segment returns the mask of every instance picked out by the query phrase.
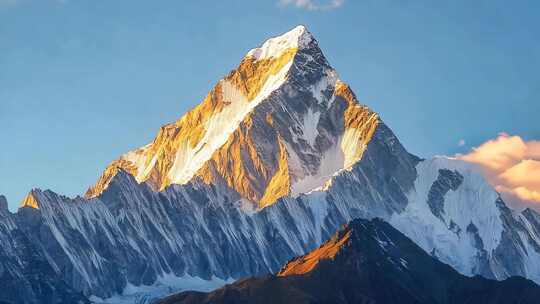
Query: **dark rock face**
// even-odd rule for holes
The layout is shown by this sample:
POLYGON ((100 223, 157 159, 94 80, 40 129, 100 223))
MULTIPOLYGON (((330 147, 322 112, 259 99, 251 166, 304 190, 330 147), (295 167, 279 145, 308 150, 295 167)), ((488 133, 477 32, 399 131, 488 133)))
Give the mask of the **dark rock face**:
POLYGON ((456 190, 460 186, 464 179, 462 175, 457 171, 453 171, 446 169, 440 169, 438 177, 436 181, 432 185, 429 192, 427 202, 433 214, 441 219, 441 215, 444 211, 444 196, 448 191, 452 190, 456 190))
POLYGON ((492 255, 493 263, 501 266, 506 269, 512 269, 512 274, 520 276, 530 277, 538 283, 538 274, 531 275, 532 269, 518 261, 523 260, 522 252, 525 248, 529 248, 530 253, 532 261, 528 265, 536 267, 540 261, 537 252, 540 252, 539 244, 533 240, 537 238, 540 228, 540 215, 533 210, 527 209, 518 214, 508 208, 502 199, 498 199, 496 203, 501 211, 501 217, 505 229, 502 235, 501 243, 492 255))
POLYGON ((0 242, 2 245, 0 248, 0 283, 1 287, 0 296, 0 303, 25 304, 81 303, 90 303, 83 295, 80 291, 75 290, 64 281, 59 273, 60 270, 54 266, 48 258, 47 253, 37 244, 31 241, 23 231, 17 228, 10 214, 5 214, 5 216, 0 222, 0 242))
POLYGON ((380 120, 374 135, 360 161, 350 173, 343 173, 336 177, 329 191, 331 197, 337 199, 354 200, 360 202, 359 206, 353 209, 353 218, 361 218, 386 217, 395 212, 401 212, 409 202, 405 194, 412 189, 417 175, 415 167, 420 159, 408 153, 388 126, 380 120))
POLYGON ((482 278, 478 276, 470 278, 459 274, 450 267, 431 257, 413 242, 388 224, 378 219, 369 221, 365 220, 354 220, 335 235, 329 243, 340 244, 336 254, 330 258, 321 258, 309 272, 294 273, 294 269, 304 269, 305 264, 313 263, 313 258, 322 255, 317 252, 328 248, 326 243, 306 256, 297 258, 284 266, 277 276, 273 275, 257 278, 244 279, 210 293, 186 292, 171 296, 157 303, 160 304, 193 304, 212 303, 219 304, 236 303, 402 303, 446 303, 536 303, 540 294, 540 287, 532 282, 523 278, 513 277, 501 282, 482 278), (293 274, 285 275, 290 270, 293 274))
POLYGON ((2 195, 0 195, 0 217, 4 216, 9 213, 8 207, 8 203, 6 197, 2 195))

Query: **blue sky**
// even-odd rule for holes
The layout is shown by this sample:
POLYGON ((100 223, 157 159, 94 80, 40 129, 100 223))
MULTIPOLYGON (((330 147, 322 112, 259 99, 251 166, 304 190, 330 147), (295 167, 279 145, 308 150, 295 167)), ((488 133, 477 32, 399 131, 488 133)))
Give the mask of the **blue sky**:
POLYGON ((70 196, 84 192, 98 177, 107 164, 122 153, 151 141, 160 126, 176 119, 200 101, 219 78, 235 67, 246 52, 269 37, 286 31, 298 24, 305 24, 318 40, 323 51, 342 79, 350 84, 360 100, 378 112, 410 151, 423 157, 439 154, 451 155, 467 151, 502 132, 521 136, 524 140, 540 139, 540 23, 540 1, 420 1, 359 0, 331 1, 229 1, 12 0, 0 0, 0 193, 7 195, 12 210, 32 187, 50 189, 70 196))

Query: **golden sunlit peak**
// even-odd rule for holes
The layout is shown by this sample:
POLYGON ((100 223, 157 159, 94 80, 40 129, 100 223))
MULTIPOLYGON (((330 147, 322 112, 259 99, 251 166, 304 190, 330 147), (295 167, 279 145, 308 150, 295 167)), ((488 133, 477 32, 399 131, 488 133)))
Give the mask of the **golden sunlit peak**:
POLYGON ((329 185, 329 179, 343 170, 349 170, 360 160, 378 125, 378 115, 359 103, 349 86, 337 79, 337 74, 329 65, 318 46, 315 39, 304 26, 298 26, 288 32, 267 40, 259 47, 251 50, 238 67, 218 82, 201 103, 174 123, 162 127, 154 140, 149 144, 124 154, 109 165, 95 185, 89 188, 85 196, 89 198, 100 196, 120 170, 127 172, 139 183, 146 182, 153 190, 160 191, 173 184, 184 185, 199 177, 206 183, 224 182, 242 197, 261 209, 271 205, 280 199, 289 196, 295 197, 329 185), (311 95, 299 102, 294 102, 297 97, 296 84, 308 88, 311 95), (299 50, 306 50, 297 57, 299 50))
POLYGON ((300 25, 287 32, 279 36, 274 37, 267 40, 259 47, 251 50, 247 53, 247 57, 251 57, 257 60, 280 57, 286 50, 296 50, 306 48, 314 39, 310 32, 302 25, 300 25))
POLYGON ((34 196, 33 191, 31 191, 23 200, 20 207, 22 208, 27 207, 29 207, 35 209, 39 209, 39 207, 38 202, 34 196))
POLYGON ((350 230, 341 235, 337 234, 324 244, 317 249, 303 256, 295 258, 285 265, 281 271, 276 276, 282 276, 299 275, 307 273, 313 270, 322 260, 333 259, 344 245, 348 243, 351 236, 352 231, 350 230))

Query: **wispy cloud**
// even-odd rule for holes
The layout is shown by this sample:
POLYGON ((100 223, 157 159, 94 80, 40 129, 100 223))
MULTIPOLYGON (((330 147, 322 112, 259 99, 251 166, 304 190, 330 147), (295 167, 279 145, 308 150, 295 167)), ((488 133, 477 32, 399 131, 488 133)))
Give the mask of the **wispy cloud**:
POLYGON ((501 194, 506 201, 510 204, 517 207, 524 206, 533 206, 535 209, 540 210, 540 141, 533 140, 529 141, 525 141, 519 136, 511 136, 505 133, 500 133, 497 138, 489 140, 477 147, 472 149, 468 154, 456 156, 458 158, 478 165, 488 180, 501 194))
POLYGON ((313 0, 280 0, 279 4, 282 6, 294 6, 298 8, 314 11, 317 10, 329 10, 338 8, 342 6, 345 2, 345 0, 323 0, 319 1, 313 0))

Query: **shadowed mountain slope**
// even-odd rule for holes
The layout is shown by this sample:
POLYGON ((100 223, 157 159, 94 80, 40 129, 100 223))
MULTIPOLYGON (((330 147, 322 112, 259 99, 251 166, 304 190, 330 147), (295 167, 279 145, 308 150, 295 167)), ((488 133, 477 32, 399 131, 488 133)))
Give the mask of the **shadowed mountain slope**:
POLYGON ((540 287, 532 282, 523 278, 514 277, 501 281, 485 279, 478 276, 468 277, 461 275, 449 266, 430 256, 413 242, 387 223, 379 219, 369 220, 355 220, 346 226, 320 247, 309 253, 291 260, 275 275, 241 280, 235 283, 209 293, 185 292, 164 299, 158 304, 195 304, 212 303, 216 304, 311 303, 336 303, 349 304, 358 303, 383 304, 387 303, 416 304, 463 304, 467 303, 516 304, 537 303, 540 296, 540 287))

